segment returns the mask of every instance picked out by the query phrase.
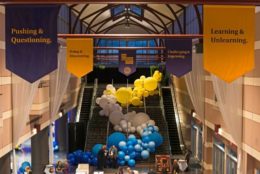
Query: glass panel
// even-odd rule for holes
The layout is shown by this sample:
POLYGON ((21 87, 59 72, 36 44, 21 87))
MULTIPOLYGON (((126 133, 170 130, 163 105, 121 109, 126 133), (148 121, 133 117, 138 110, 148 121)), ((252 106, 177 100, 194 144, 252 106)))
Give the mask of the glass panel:
POLYGON ((195 127, 193 126, 192 125, 191 134, 191 149, 193 156, 196 156, 196 133, 197 131, 195 127))
POLYGON ((142 14, 142 9, 139 7, 134 5, 130 5, 130 11, 135 14, 141 16, 142 14))
POLYGON ((214 141, 213 154, 213 174, 223 174, 224 172, 224 149, 220 146, 218 141, 214 141))
POLYGON ((198 138, 198 158, 201 162, 202 160, 202 133, 200 130, 198 138))
POLYGON ((111 9, 111 12, 112 16, 115 16, 123 12, 124 12, 125 8, 125 6, 123 5, 119 5, 121 6, 118 6, 114 8, 111 9))

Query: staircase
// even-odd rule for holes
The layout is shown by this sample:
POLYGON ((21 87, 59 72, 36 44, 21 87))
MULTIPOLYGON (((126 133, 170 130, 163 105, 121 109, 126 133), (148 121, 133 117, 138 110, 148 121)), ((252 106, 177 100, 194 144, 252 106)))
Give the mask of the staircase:
MULTIPOLYGON (((99 111, 102 109, 96 104, 92 107, 92 118, 89 120, 87 130, 87 135, 86 139, 85 148, 87 150, 91 150, 94 145, 97 144, 106 144, 107 135, 107 131, 108 117, 99 115, 99 111)), ((100 86, 97 88, 96 97, 101 97, 105 88, 105 86, 100 86)), ((95 97, 94 100, 96 99, 95 97)), ((91 98, 90 101, 91 103, 91 98)))
POLYGON ((179 137, 177 125, 174 111, 174 107, 172 98, 171 89, 168 87, 164 88, 166 87, 162 88, 162 93, 164 108, 165 116, 168 127, 169 139, 170 139, 171 151, 172 155, 182 154, 182 150, 181 150, 179 137))
POLYGON ((89 120, 90 113, 92 100, 93 92, 93 87, 85 87, 84 89, 82 103, 81 105, 80 120, 78 121, 86 123, 85 124, 86 126, 89 120))

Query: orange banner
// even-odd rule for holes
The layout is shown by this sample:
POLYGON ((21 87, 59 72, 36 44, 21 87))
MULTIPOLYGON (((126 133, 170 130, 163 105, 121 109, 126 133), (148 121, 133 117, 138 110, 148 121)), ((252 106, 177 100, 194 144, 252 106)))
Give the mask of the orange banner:
POLYGON ((79 78, 83 76, 92 71, 93 71, 93 39, 89 38, 72 38, 74 39, 68 38, 67 41, 67 70, 71 73, 79 78))
POLYGON ((204 50, 204 68, 208 71, 214 74, 226 82, 230 82, 241 76, 254 68, 254 54, 255 32, 255 7, 251 6, 234 6, 212 5, 204 5, 204 9, 203 13, 204 19, 204 37, 203 42, 204 50))

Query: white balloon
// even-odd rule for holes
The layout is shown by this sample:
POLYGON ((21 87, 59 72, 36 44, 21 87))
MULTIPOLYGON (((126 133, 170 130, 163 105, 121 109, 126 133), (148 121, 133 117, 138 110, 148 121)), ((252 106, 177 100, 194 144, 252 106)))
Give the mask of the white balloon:
POLYGON ((138 126, 147 122, 151 119, 150 118, 146 113, 140 112, 141 113, 137 113, 133 118, 134 119, 131 119, 133 126, 137 127, 138 126))
POLYGON ((154 126, 155 125, 155 121, 153 120, 149 120, 148 123, 148 125, 150 125, 154 126))
POLYGON ((122 112, 118 111, 114 111, 110 113, 109 117, 109 121, 114 125, 115 125, 119 124, 123 116, 122 112))
POLYGON ((136 129, 138 132, 141 131, 142 131, 142 127, 141 126, 137 126, 136 129))
POLYGON ((104 116, 105 114, 104 110, 100 110, 99 113, 100 116, 104 116))
POLYGON ((131 128, 131 122, 127 122, 129 128, 130 126, 131 128))
POLYGON ((102 96, 99 102, 100 107, 104 108, 108 103, 108 102, 107 98, 103 97, 102 96))
POLYGON ((127 121, 123 119, 120 121, 120 125, 122 126, 123 125, 127 125, 127 121))
POLYGON ((131 127, 130 130, 133 134, 136 130, 135 127, 131 127))
POLYGON ((119 126, 118 131, 122 132, 123 131, 121 127, 120 128, 119 126))
POLYGON ((99 97, 96 99, 96 104, 97 102, 98 106, 101 98, 99 97))
POLYGON ((147 125, 145 123, 140 126, 143 128, 143 129, 147 127, 147 125))
POLYGON ((124 129, 127 129, 127 124, 123 124, 120 126, 124 129))
POLYGON ((119 131, 120 128, 122 128, 118 125, 115 125, 114 128, 114 130, 119 131))
POLYGON ((154 126, 154 130, 158 132, 159 131, 159 127, 158 126, 154 126))
POLYGON ((110 90, 114 88, 112 84, 108 84, 106 87, 107 90, 110 90))

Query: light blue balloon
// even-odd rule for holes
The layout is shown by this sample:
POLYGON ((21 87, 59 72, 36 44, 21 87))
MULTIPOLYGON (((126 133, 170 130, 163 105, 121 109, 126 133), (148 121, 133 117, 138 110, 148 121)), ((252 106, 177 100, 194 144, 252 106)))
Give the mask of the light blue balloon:
POLYGON ((149 148, 148 143, 144 143, 143 146, 144 148, 148 148, 148 146, 149 148))
POLYGON ((154 127, 151 125, 149 126, 148 127, 149 132, 150 131, 154 131, 154 127))
POLYGON ((137 139, 138 144, 142 144, 142 140, 141 139, 137 139))
POLYGON ((137 152, 141 151, 141 145, 140 144, 136 144, 134 147, 136 151, 139 151, 137 152))
POLYGON ((149 151, 147 150, 143 150, 141 153, 141 157, 144 159, 148 159, 150 155, 149 151))
POLYGON ((158 127, 154 127, 154 131, 157 131, 158 133, 159 129, 158 127))
POLYGON ((128 162, 128 166, 133 167, 135 166, 135 160, 134 159, 130 159, 128 162))
POLYGON ((132 134, 131 133, 128 137, 128 140, 135 140, 136 138, 136 136, 132 134))
POLYGON ((124 159, 125 157, 125 153, 123 151, 119 151, 118 154, 118 158, 120 159, 124 159))
POLYGON ((126 147, 126 142, 124 141, 120 141, 119 144, 119 148, 122 149, 125 145, 126 147))
POLYGON ((144 131, 142 134, 142 137, 145 137, 149 135, 148 131, 144 131))
POLYGON ((148 144, 148 147, 151 148, 155 148, 155 142, 154 141, 150 141, 148 144))
POLYGON ((130 160, 130 156, 129 155, 125 155, 125 159, 124 157, 125 161, 129 161, 130 160))

